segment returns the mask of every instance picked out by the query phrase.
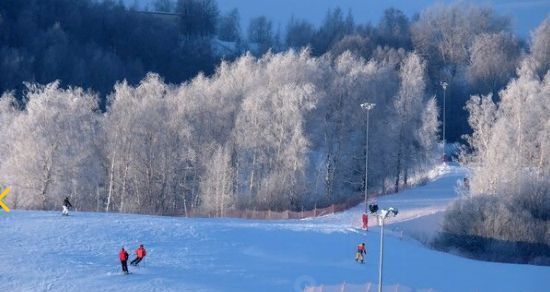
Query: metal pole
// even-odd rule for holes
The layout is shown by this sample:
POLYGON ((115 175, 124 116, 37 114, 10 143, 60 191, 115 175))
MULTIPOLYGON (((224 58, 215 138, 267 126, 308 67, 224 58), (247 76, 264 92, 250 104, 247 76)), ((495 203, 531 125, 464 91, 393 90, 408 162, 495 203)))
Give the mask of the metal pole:
POLYGON ((381 224, 380 243, 380 247, 379 266, 379 275, 378 284, 379 282, 378 288, 378 292, 382 292, 382 281, 383 261, 383 251, 384 241, 383 243, 384 237, 384 217, 381 216, 381 224))
POLYGON ((366 153, 365 158, 365 185, 364 189, 365 203, 365 212, 367 212, 368 204, 368 154, 369 132, 369 114, 370 110, 374 108, 376 104, 372 103, 365 102, 360 105, 362 109, 367 111, 367 119, 366 140, 366 145, 365 149, 366 153))
POLYGON ((445 152, 446 136, 445 138, 446 130, 446 87, 445 85, 443 86, 444 92, 444 97, 443 101, 444 105, 443 118, 443 154, 445 158, 445 152))
POLYGON ((446 89, 448 85, 449 84, 445 81, 440 82, 440 84, 442 87, 444 91, 443 106, 443 132, 442 130, 443 136, 443 157, 441 158, 445 159, 445 154, 446 154, 445 150, 446 140, 446 89))
POLYGON ((367 110, 367 121, 366 140, 366 150, 365 169, 365 185, 364 190, 365 194, 365 210, 367 210, 368 206, 368 154, 369 134, 369 114, 370 110, 367 110))

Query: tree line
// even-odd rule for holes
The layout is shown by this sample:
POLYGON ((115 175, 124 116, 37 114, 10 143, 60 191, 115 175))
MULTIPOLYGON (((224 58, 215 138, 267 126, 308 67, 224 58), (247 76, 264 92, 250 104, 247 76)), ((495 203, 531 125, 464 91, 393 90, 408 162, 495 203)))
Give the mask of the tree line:
MULTIPOLYGON (((110 1, 100 2, 85 0, 25 1, 8 0, 0 2, 0 93, 0 138, 11 143, 0 145, 0 177, 14 186, 13 204, 23 208, 54 208, 61 196, 75 196, 81 209, 162 214, 184 212, 188 208, 203 208, 223 214, 227 208, 298 209, 340 201, 364 188, 365 134, 365 113, 358 105, 366 101, 377 103, 371 114, 369 187, 395 191, 408 184, 432 163, 442 107, 441 80, 449 83, 446 94, 447 138, 458 141, 465 132, 476 165, 486 165, 472 179, 474 193, 500 194, 506 187, 496 163, 502 158, 481 159, 512 138, 490 140, 491 133, 501 128, 490 124, 509 114, 503 97, 520 95, 507 89, 513 84, 544 78, 550 67, 548 18, 525 43, 510 32, 510 19, 495 14, 490 8, 464 4, 434 5, 410 19, 397 9, 388 9, 377 25, 357 24, 351 15, 337 9, 328 11, 319 28, 297 18, 290 19, 283 36, 265 16, 252 19, 246 34, 241 31, 238 9, 221 15, 214 0, 156 1, 155 9, 171 15, 143 13, 110 1)), ((520 134, 519 150, 533 141, 531 126, 520 123, 525 134, 520 134)), ((521 152, 520 165, 529 165, 539 157, 531 152, 521 152)), ((546 149, 544 142, 532 149, 546 149)))
POLYGON ((0 98, 0 134, 3 141, 10 141, 1 146, 0 177, 12 187, 11 204, 16 208, 53 209, 64 196, 70 196, 78 208, 86 210, 132 212, 155 214, 181 214, 192 208, 203 208, 222 216, 227 209, 301 210, 326 205, 356 196, 364 187, 366 144, 366 114, 359 105, 366 101, 376 103, 376 107, 370 114, 369 187, 382 191, 393 191, 412 182, 435 162, 433 158, 437 143, 438 113, 435 100, 426 93, 425 61, 416 54, 387 48, 379 51, 368 61, 347 51, 338 57, 313 57, 308 50, 263 55, 260 59, 247 54, 232 62, 223 62, 211 76, 199 75, 187 83, 168 84, 157 74, 150 73, 135 87, 125 81, 117 82, 109 96, 105 112, 99 110, 99 94, 77 87, 61 87, 58 81, 45 85, 27 83, 23 104, 9 91, 0 98))
POLYGON ((487 259, 550 265, 550 70, 550 19, 547 19, 533 32, 532 52, 523 59, 517 70, 517 74, 496 97, 490 93, 486 95, 473 95, 466 104, 473 133, 467 136, 469 150, 464 157, 464 161, 471 169, 469 196, 455 203, 446 214, 443 226, 443 234, 438 242, 446 248, 455 248, 470 255, 487 259))
POLYGON ((357 23, 351 14, 337 8, 328 11, 319 27, 295 16, 282 28, 263 15, 253 18, 246 28, 242 28, 238 9, 220 13, 215 0, 156 0, 150 10, 172 14, 158 14, 126 7, 118 2, 83 0, 28 1, 6 0, 0 4, 0 92, 16 89, 16 95, 20 100, 25 89, 23 82, 46 84, 59 79, 62 86, 76 86, 98 92, 100 96, 100 106, 103 111, 113 84, 122 79, 135 86, 150 72, 157 72, 167 83, 180 83, 191 79, 201 72, 209 77, 222 60, 232 61, 248 51, 258 57, 270 51, 274 53, 309 48, 312 55, 317 57, 328 53, 337 56, 348 50, 368 60, 380 50, 403 48, 406 52, 414 51, 425 60, 427 73, 426 90, 442 104, 443 94, 440 82, 444 81, 449 84, 446 93, 446 132, 448 141, 460 141, 462 135, 471 132, 464 107, 469 95, 491 93, 498 99, 497 93, 515 74, 515 69, 530 47, 528 43, 517 38, 511 31, 509 18, 495 14, 491 8, 466 4, 435 5, 410 18, 398 9, 388 9, 377 24, 357 23))

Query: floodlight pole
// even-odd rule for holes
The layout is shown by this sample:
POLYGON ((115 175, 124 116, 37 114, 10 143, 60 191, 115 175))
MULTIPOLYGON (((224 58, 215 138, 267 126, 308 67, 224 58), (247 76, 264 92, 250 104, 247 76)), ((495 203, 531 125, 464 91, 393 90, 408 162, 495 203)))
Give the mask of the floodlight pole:
POLYGON ((398 210, 393 208, 387 208, 389 209, 385 209, 381 210, 378 216, 379 220, 381 220, 380 244, 379 266, 378 285, 378 292, 382 292, 383 276, 383 266, 384 244, 384 227, 385 219, 389 217, 390 216, 396 216, 398 210))
POLYGON ((375 104, 366 102, 360 105, 362 109, 366 110, 367 114, 367 118, 366 137, 366 142, 365 170, 365 185, 364 189, 365 205, 365 212, 367 212, 368 204, 368 156, 369 134, 369 112, 374 108, 375 104))
POLYGON ((378 292, 382 292, 382 283, 383 263, 383 257, 384 237, 384 224, 385 218, 381 216, 381 223, 380 242, 380 246, 379 265, 379 271, 378 284, 379 282, 378 288, 378 292))
POLYGON ((445 153, 446 140, 446 136, 445 138, 446 132, 446 91, 448 84, 446 81, 442 81, 440 84, 442 87, 444 92, 443 103, 443 131, 442 129, 443 137, 443 159, 445 159, 446 151, 445 153))

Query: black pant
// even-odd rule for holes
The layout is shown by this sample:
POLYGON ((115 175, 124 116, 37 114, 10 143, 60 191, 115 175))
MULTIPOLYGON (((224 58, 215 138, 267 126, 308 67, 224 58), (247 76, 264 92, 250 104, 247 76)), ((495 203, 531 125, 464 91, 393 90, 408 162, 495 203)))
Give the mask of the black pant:
POLYGON ((127 260, 122 261, 121 259, 122 271, 127 273, 128 272, 127 261, 127 260))
POLYGON ((139 263, 143 258, 137 257, 135 259, 131 261, 131 264, 134 265, 138 265, 139 263))

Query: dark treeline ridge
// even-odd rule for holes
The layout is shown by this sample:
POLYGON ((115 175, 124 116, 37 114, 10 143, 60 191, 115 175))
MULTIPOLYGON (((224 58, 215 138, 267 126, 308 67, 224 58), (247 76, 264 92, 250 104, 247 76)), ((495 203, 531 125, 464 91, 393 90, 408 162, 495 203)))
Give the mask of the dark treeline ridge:
MULTIPOLYGON (((0 2, 0 80, 0 91, 23 88, 22 82, 48 83, 58 79, 65 85, 74 85, 95 90, 104 96, 112 90, 113 84, 117 81, 125 79, 132 84, 136 84, 149 72, 158 72, 169 82, 180 82, 196 75, 201 71, 211 73, 217 61, 211 52, 209 39, 195 35, 186 38, 175 20, 142 13, 125 8, 122 4, 111 1, 98 2, 87 0, 57 0, 47 1, 33 0, 27 1, 7 0, 0 2)), ((194 32, 187 30, 190 35, 194 32)))

